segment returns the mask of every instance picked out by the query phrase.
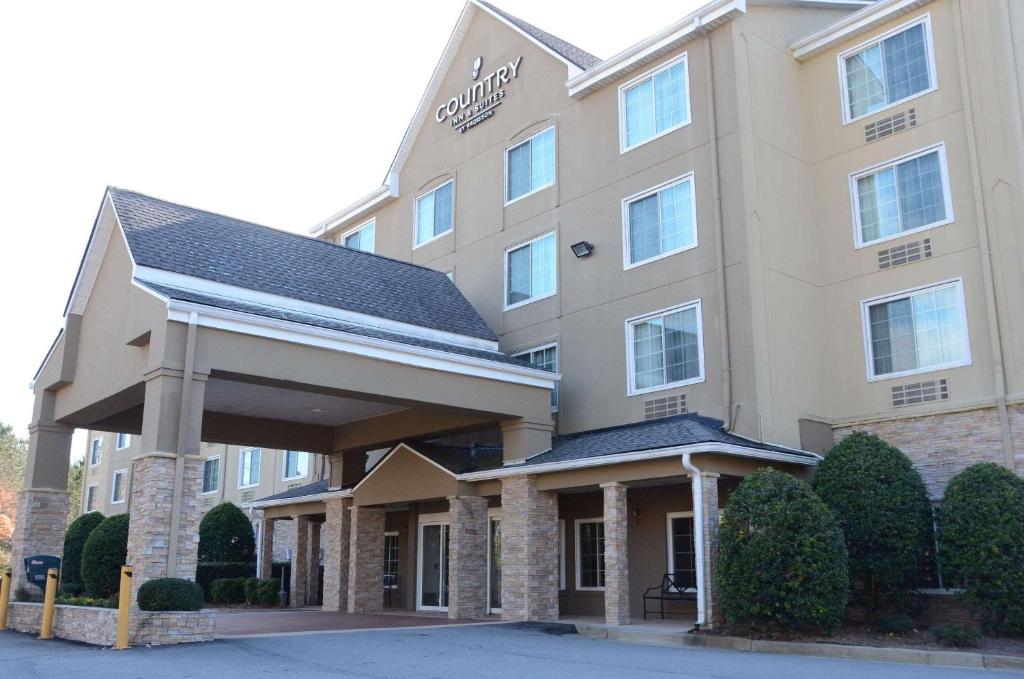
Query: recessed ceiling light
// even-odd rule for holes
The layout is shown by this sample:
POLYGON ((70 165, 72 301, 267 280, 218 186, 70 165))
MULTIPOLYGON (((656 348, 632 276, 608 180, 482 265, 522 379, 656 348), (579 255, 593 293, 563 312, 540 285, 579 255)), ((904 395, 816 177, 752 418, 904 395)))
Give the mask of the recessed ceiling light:
POLYGON ((325 413, 324 409, 318 407, 314 407, 309 410, 314 413, 325 413))

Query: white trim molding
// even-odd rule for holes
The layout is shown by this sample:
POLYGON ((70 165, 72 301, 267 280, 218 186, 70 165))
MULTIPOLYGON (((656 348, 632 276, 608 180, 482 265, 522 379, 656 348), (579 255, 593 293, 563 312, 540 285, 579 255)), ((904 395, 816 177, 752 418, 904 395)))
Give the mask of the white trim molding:
POLYGON ((514 244, 504 249, 503 256, 503 311, 509 311, 531 303, 558 295, 558 230, 552 230, 527 240, 514 244), (533 285, 532 275, 533 271, 532 261, 533 253, 533 244, 553 235, 555 242, 552 252, 554 270, 552 275, 554 287, 551 291, 516 302, 510 304, 508 299, 509 291, 509 257, 512 252, 530 246, 531 260, 530 272, 531 276, 531 292, 533 285))
POLYGON ((111 477, 111 489, 110 504, 115 505, 124 504, 127 499, 127 485, 128 469, 124 468, 114 471, 111 477), (121 491, 121 498, 116 500, 116 493, 119 488, 121 491), (118 485, 117 478, 121 478, 120 486, 118 485))
MULTIPOLYGON (((262 448, 257 446, 248 446, 240 448, 238 456, 238 465, 236 483, 237 489, 246 489, 256 487, 260 485, 262 478, 263 465, 262 454, 262 448), (246 453, 250 454, 250 470, 252 465, 251 460, 251 455, 255 452, 259 454, 259 469, 255 483, 242 483, 242 478, 243 460, 246 453)), ((250 479, 252 475, 250 471, 250 479)))
MULTIPOLYGON (((603 516, 599 517, 575 519, 574 524, 574 552, 575 572, 574 591, 605 591, 606 586, 584 586, 581 584, 582 580, 581 547, 581 533, 580 528, 581 524, 600 524, 604 527, 605 521, 603 516)), ((602 540, 602 551, 599 557, 602 562, 602 568, 600 572, 604 575, 605 571, 603 565, 605 554, 602 540)))
POLYGON ((541 129, 520 140, 505 147, 504 152, 504 182, 503 205, 506 207, 538 192, 556 185, 558 173, 558 155, 557 151, 558 135, 555 123, 550 123, 541 129), (531 176, 531 187, 529 191, 513 198, 509 198, 509 152, 526 144, 531 144, 531 162, 532 160, 532 144, 534 139, 550 130, 553 134, 552 151, 553 156, 552 160, 553 172, 551 181, 535 187, 532 186, 532 172, 531 176))
MULTIPOLYGON (((696 189, 693 170, 682 175, 666 181, 656 186, 644 190, 622 199, 621 204, 623 262, 623 270, 633 269, 679 253, 696 248, 699 244, 698 238, 696 198, 696 189), (690 219, 693 236, 692 242, 671 250, 662 251, 657 255, 644 259, 632 263, 630 255, 630 227, 629 208, 631 204, 653 195, 659 194, 664 190, 688 182, 690 183, 691 201, 691 212, 690 219)), ((659 196, 659 233, 661 229, 660 200, 659 196)))
MULTIPOLYGON (((688 53, 685 52, 667 61, 663 62, 626 82, 620 85, 618 89, 618 96, 619 151, 620 155, 626 153, 691 124, 692 120, 692 114, 690 102, 690 87, 688 53), (680 64, 683 64, 683 75, 684 101, 685 111, 683 120, 678 123, 659 132, 655 129, 651 136, 630 145, 627 139, 626 106, 626 95, 627 91, 680 64)), ((652 115, 656 118, 657 102, 655 93, 652 86, 652 115)))
POLYGON ((702 311, 702 305, 701 298, 630 318, 625 320, 627 375, 627 396, 633 396, 687 386, 704 382, 706 378, 705 369, 702 311), (663 317, 670 314, 693 309, 696 313, 699 375, 695 377, 645 388, 636 388, 635 383, 634 328, 637 324, 663 317))
POLYGON ((915 10, 927 4, 933 0, 877 0, 825 27, 793 42, 789 47, 795 60, 804 61, 835 46, 843 41, 855 38, 878 26, 915 10))

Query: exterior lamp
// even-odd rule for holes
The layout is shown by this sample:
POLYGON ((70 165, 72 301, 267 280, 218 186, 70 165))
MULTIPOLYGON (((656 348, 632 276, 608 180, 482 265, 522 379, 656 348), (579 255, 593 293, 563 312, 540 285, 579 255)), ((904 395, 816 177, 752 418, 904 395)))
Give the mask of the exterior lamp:
POLYGON ((594 245, 586 241, 581 241, 576 243, 575 243, 570 246, 572 251, 577 258, 580 258, 588 256, 594 251, 594 245))

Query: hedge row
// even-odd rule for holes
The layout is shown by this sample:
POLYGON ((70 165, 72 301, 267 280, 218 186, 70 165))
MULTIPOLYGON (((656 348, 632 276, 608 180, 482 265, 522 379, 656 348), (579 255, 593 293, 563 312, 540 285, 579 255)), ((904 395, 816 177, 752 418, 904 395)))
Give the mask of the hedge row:
POLYGON ((280 581, 276 579, 261 579, 253 577, 215 579, 211 584, 211 594, 213 602, 223 604, 242 604, 268 606, 276 605, 279 601, 279 595, 280 581))
POLYGON ((212 601, 211 585, 213 581, 222 579, 255 577, 256 573, 256 564, 252 562, 217 562, 213 563, 199 563, 196 572, 196 582, 200 585, 205 601, 212 601))

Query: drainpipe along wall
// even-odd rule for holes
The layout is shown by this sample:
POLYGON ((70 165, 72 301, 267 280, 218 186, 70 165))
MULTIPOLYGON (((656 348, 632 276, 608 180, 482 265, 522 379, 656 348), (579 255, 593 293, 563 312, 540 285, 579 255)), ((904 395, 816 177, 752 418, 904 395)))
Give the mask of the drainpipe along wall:
POLYGON ((704 574, 704 544, 703 495, 702 483, 700 478, 701 470, 692 463, 690 453, 685 453, 682 458, 682 465, 692 479, 692 503, 694 527, 695 557, 695 564, 697 579, 697 604, 698 612, 696 624, 698 627, 706 623, 706 615, 705 598, 706 584, 704 574))

